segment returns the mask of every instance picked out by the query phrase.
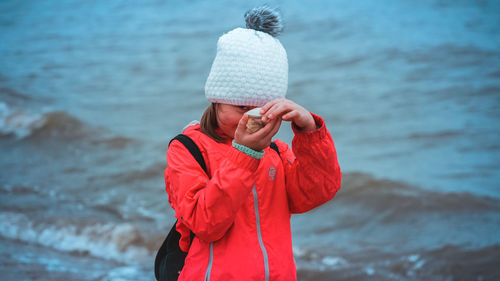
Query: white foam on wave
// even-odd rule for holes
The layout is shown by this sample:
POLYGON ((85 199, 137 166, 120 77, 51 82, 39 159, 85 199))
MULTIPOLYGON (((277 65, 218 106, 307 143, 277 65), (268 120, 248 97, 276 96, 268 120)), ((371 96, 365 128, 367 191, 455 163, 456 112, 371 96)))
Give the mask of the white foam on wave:
POLYGON ((416 254, 414 254, 409 256, 408 255, 407 259, 409 262, 413 264, 409 269, 407 273, 408 276, 414 276, 416 271, 420 270, 426 263, 427 262, 425 259, 421 259, 420 255, 416 254))
POLYGON ((420 256, 417 254, 412 255, 408 256, 408 261, 412 262, 416 262, 418 260, 420 256))
POLYGON ((15 108, 3 102, 0 102, 0 135, 14 135, 18 139, 24 138, 28 136, 35 130, 42 127, 45 123, 46 119, 44 115, 23 110, 19 108, 15 108))
POLYGON ((349 263, 346 260, 340 257, 337 257, 327 256, 322 258, 322 263, 330 267, 331 268, 336 268, 344 266, 345 266, 349 263))
POLYGON ((301 248, 295 245, 294 244, 292 248, 293 250, 293 255, 296 257, 303 257, 305 255, 305 251, 301 248))
POLYGON ((92 255, 97 257, 114 260, 127 263, 136 264, 151 257, 152 253, 145 248, 133 244, 142 239, 139 229, 130 223, 100 223, 77 225, 67 222, 63 224, 52 224, 36 221, 21 213, 7 212, 2 212, 0 215, 0 235, 6 238, 15 239, 31 243, 36 243, 45 246, 64 251, 70 251, 87 252, 92 255))
POLYGON ((375 269, 371 267, 366 267, 363 269, 366 275, 371 276, 375 274, 375 269))
POLYGON ((336 270, 344 268, 351 266, 351 264, 345 259, 341 257, 335 256, 323 255, 312 250, 308 250, 298 246, 294 245, 293 248, 293 254, 296 261, 297 268, 300 269, 318 270, 322 271, 327 270, 336 270))

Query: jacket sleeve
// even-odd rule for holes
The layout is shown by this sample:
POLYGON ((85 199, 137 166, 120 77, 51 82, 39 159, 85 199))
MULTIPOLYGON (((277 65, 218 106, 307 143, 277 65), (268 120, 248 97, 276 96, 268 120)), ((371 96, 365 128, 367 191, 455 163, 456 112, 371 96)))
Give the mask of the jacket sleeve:
POLYGON ((281 152, 285 173, 286 187, 290 212, 293 213, 301 213, 306 212, 332 199, 341 186, 341 172, 337 158, 337 154, 333 140, 330 134, 326 128, 324 120, 311 112, 318 128, 313 131, 300 131, 296 126, 292 124, 292 128, 295 134, 292 143, 292 150, 287 145, 285 151, 281 152))
POLYGON ((216 241, 222 237, 233 223, 236 213, 250 193, 255 180, 254 173, 257 169, 260 161, 249 156, 231 147, 224 161, 218 168, 213 170, 211 180, 205 173, 198 163, 186 148, 179 142, 175 140, 171 144, 167 152, 167 166, 165 173, 166 190, 169 195, 169 201, 176 212, 176 217, 194 232, 197 237, 206 242, 216 241))

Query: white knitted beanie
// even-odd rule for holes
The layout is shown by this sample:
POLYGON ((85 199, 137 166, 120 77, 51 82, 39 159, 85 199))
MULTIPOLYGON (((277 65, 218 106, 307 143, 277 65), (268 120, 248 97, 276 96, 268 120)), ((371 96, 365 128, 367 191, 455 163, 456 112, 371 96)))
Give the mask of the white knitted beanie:
POLYGON ((257 106, 262 106, 269 101, 285 97, 288 84, 288 64, 286 52, 279 40, 275 38, 282 30, 281 18, 278 12, 265 6, 246 11, 245 18, 247 28, 237 28, 221 36, 217 44, 217 53, 205 86, 205 95, 210 102, 236 105, 257 106))

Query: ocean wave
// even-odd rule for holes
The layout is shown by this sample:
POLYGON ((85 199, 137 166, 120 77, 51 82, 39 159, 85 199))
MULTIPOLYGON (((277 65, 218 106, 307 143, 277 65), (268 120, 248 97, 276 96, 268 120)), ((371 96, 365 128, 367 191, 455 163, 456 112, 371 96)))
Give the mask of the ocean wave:
MULTIPOLYGON (((7 88, 0 88, 0 97, 1 97, 3 101, 14 102, 18 102, 16 101, 23 102, 24 102, 32 100, 32 98, 26 95, 20 93, 11 89, 7 88)), ((2 80, 0 76, 0 81, 2 80)))
POLYGON ((10 106, 6 103, 0 101, 0 136, 14 136, 18 139, 22 139, 32 134, 32 132, 42 127, 46 122, 43 114, 40 114, 21 110, 21 109, 10 106))
POLYGON ((449 212, 460 213, 474 211, 479 212, 500 211, 500 199, 484 196, 476 195, 472 193, 441 192, 424 189, 404 182, 387 179, 378 179, 366 174, 354 172, 355 173, 346 173, 343 177, 342 187, 335 199, 335 204, 340 203, 344 203, 348 205, 358 205, 378 211, 386 211, 391 210, 394 216, 406 216, 410 213, 435 212, 449 212))
POLYGON ((122 149, 131 144, 135 142, 135 140, 127 137, 119 136, 115 136, 117 137, 113 137, 104 139, 100 139, 92 140, 91 143, 95 145, 104 145, 112 149, 122 149))
MULTIPOLYGON (((497 266, 500 259, 500 246, 494 245, 477 249, 473 249, 452 245, 445 245, 436 249, 426 250, 389 252, 383 249, 350 253, 337 249, 334 257, 322 251, 314 251, 308 250, 307 254, 295 255, 299 280, 330 280, 334 275, 336 280, 437 280, 500 280, 500 271, 497 266)), ((294 246, 294 254, 296 249, 294 246)))
POLYGON ((382 58, 391 60, 400 59, 412 64, 423 64, 427 63, 439 68, 446 66, 451 67, 449 68, 468 66, 476 66, 485 63, 489 63, 493 60, 498 60, 500 57, 500 51, 478 46, 453 44, 452 42, 447 44, 442 44, 424 49, 414 50, 406 50, 395 48, 388 48, 382 51, 381 56, 382 58))
POLYGON ((322 271, 326 269, 333 270, 337 270, 351 267, 350 263, 343 257, 337 255, 335 256, 328 253, 327 254, 298 246, 294 244, 293 248, 293 252, 294 258, 297 263, 297 267, 302 270, 322 271))
POLYGON ((80 221, 59 219, 55 222, 35 220, 23 214, 14 212, 2 212, 0 215, 0 235, 6 238, 18 240, 30 243, 34 243, 59 250, 69 252, 75 252, 131 264, 146 260, 152 256, 152 252, 147 247, 139 228, 130 223, 113 223, 80 221))
POLYGON ((158 178, 158 176, 162 174, 165 168, 165 163, 161 162, 156 162, 142 169, 138 168, 132 169, 125 173, 121 172, 108 176, 115 182, 120 183, 124 183, 129 184, 137 181, 141 181, 158 178))
POLYGON ((121 136, 109 136, 106 132, 90 126, 83 121, 74 116, 65 112, 59 111, 43 112, 37 113, 25 108, 18 107, 8 103, 0 102, 0 137, 13 137, 17 140, 32 139, 51 139, 55 138, 60 139, 69 140, 77 138, 81 140, 87 139, 92 145, 103 145, 112 149, 123 149, 136 140, 121 136))
POLYGON ((42 126, 32 131, 31 137, 35 138, 54 137, 61 137, 66 138, 81 137, 89 134, 84 123, 77 118, 65 112, 51 112, 45 113, 42 117, 44 121, 42 126))
POLYGON ((9 137, 13 136, 18 140, 29 138, 40 138, 52 136, 65 137, 73 137, 82 136, 85 132, 85 124, 78 119, 64 112, 51 112, 39 113, 31 111, 30 110, 0 102, 0 136, 9 137))
POLYGON ((410 249, 436 247, 448 243, 462 245, 467 243, 476 247, 492 245, 500 242, 496 236, 490 234, 498 231, 499 227, 500 199, 491 197, 477 195, 470 193, 440 192, 426 189, 403 182, 393 180, 376 178, 367 174, 356 172, 343 174, 341 189, 331 201, 305 214, 293 216, 292 229, 295 241, 302 245, 312 245, 320 243, 324 245, 339 243, 353 249, 359 249, 382 246, 387 249, 410 249), (308 225, 306 229, 300 226, 308 225))

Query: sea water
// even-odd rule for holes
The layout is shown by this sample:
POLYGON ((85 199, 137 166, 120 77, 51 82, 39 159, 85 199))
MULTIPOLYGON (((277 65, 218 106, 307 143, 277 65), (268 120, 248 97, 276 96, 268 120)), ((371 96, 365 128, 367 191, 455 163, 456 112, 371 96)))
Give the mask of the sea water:
MULTIPOLYGON (((343 176, 341 189, 332 201, 306 214, 292 216, 294 251, 299 280, 499 280, 500 253, 500 127, 500 5, 495 1, 390 1, 267 1, 282 12, 286 30, 278 38, 287 50, 290 70, 287 97, 324 118, 335 143, 343 176)), ((243 1, 4 1, 0 2, 0 266, 3 280, 153 280, 153 256, 175 218, 168 204, 163 177, 169 140, 191 121, 198 119, 208 104, 204 96, 204 85, 216 52, 217 37, 244 24, 243 13, 256 5, 243 1)), ((294 134, 285 122, 277 137, 290 144, 294 134)))

